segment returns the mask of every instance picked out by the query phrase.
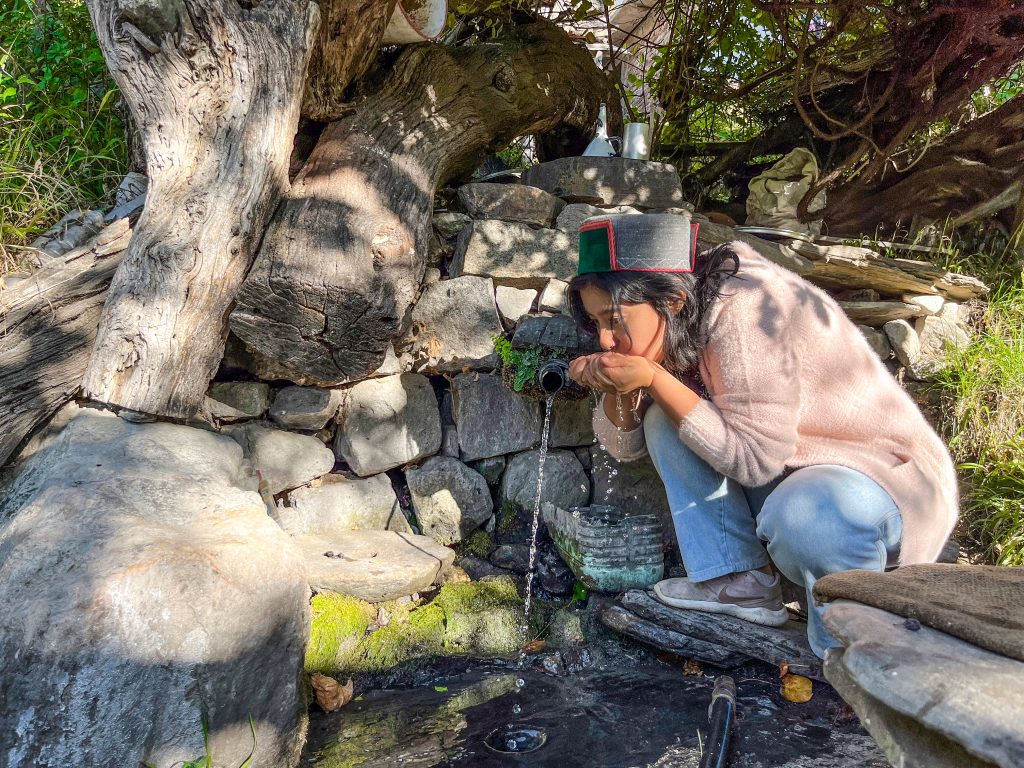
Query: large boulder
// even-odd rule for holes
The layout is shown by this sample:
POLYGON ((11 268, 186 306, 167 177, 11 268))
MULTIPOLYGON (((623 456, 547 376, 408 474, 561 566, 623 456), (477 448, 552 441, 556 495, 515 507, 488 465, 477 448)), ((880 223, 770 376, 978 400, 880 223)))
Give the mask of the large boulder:
POLYGON ((458 432, 461 458, 466 461, 497 456, 531 447, 539 441, 541 434, 541 420, 540 403, 528 399, 508 389, 496 375, 461 374, 453 380, 454 416, 458 432))
POLYGON ((354 478, 339 474, 332 474, 325 477, 318 486, 300 488, 289 494, 290 506, 276 508, 274 517, 284 530, 294 536, 305 534, 325 534, 353 530, 390 530, 410 534, 412 530, 402 511, 396 494, 387 475, 381 474, 366 478, 354 478))
POLYGON ((460 371, 465 365, 493 367, 494 353, 492 337, 503 332, 496 305, 492 281, 486 278, 466 276, 427 285, 412 311, 408 343, 418 368, 434 371, 460 371))
POLYGON ((492 502, 487 482, 483 476, 454 458, 446 457, 432 457, 418 467, 407 470, 406 476, 417 520, 423 533, 441 544, 448 545, 461 541, 463 537, 484 523, 492 514, 492 502))
POLYGON ((219 765, 240 765, 253 749, 250 716, 256 730, 257 749, 251 765, 263 768, 297 766, 306 726, 300 685, 304 649, 309 630, 308 586, 296 547, 271 519, 244 468, 241 447, 224 435, 167 423, 132 424, 111 415, 85 408, 43 449, 26 462, 0 503, 0 655, 5 665, 0 723, 0 763, 9 768, 103 767, 178 764, 204 756, 204 724, 219 765))
POLYGON ((317 438, 281 430, 265 423, 250 422, 224 430, 242 446, 254 469, 259 470, 268 483, 271 493, 276 494, 308 483, 330 472, 335 462, 334 454, 317 438))
POLYGON ((438 403, 428 379, 421 374, 403 374, 361 382, 347 391, 337 417, 338 429, 334 445, 335 452, 346 461, 355 473, 361 476, 369 476, 424 458, 437 452, 441 446, 442 434, 438 403))
POLYGON ((673 166, 662 163, 640 160, 604 157, 565 157, 530 167, 521 176, 522 183, 540 188, 568 201, 594 203, 605 205, 631 205, 647 209, 676 207, 684 202, 679 174, 673 166))
POLYGON ((571 237, 562 231, 546 229, 534 229, 525 224, 493 220, 473 221, 462 231, 457 240, 450 272, 453 276, 476 275, 500 279, 502 283, 524 288, 542 289, 550 277, 570 281, 575 275, 577 264, 577 250, 576 237, 571 237))
MULTIPOLYGON (((590 494, 590 484, 581 464, 570 450, 550 450, 544 460, 541 499, 563 509, 586 505, 590 494)), ((538 475, 540 464, 540 450, 519 453, 510 460, 502 480, 501 497, 503 503, 511 503, 522 509, 532 510, 536 500, 538 488, 538 475)))
POLYGON ((520 222, 541 227, 550 227, 565 204, 562 200, 538 188, 517 184, 479 183, 470 183, 459 188, 458 193, 459 202, 469 215, 477 219, 497 219, 520 222))

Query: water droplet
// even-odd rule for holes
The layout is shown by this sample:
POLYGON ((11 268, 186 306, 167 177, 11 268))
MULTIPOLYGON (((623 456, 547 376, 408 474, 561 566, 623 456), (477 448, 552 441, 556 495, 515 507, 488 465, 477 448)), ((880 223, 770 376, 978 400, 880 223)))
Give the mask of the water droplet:
POLYGON ((517 745, 515 739, 510 739, 506 742, 506 746, 509 752, 515 752, 517 745))
POLYGON ((526 683, 524 679, 522 678, 517 678, 516 683, 516 687, 520 689, 524 687, 526 683))
POLYGON ((514 714, 520 714, 522 710, 522 709, 521 705, 517 703, 513 706, 512 710, 514 714))

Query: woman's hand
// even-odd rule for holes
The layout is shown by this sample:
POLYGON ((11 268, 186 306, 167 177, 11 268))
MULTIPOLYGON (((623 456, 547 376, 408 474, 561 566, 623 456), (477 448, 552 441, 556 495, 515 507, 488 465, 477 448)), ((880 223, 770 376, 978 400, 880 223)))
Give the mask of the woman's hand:
POLYGON ((648 387, 652 383, 655 368, 646 358, 607 352, 589 355, 577 358, 570 362, 569 372, 571 378, 584 386, 611 394, 620 394, 634 391, 642 387, 648 387))
POLYGON ((599 364, 603 371, 604 377, 611 381, 618 393, 632 392, 638 389, 650 387, 653 381, 656 370, 656 365, 646 358, 641 356, 625 355, 609 352, 600 356, 599 364))

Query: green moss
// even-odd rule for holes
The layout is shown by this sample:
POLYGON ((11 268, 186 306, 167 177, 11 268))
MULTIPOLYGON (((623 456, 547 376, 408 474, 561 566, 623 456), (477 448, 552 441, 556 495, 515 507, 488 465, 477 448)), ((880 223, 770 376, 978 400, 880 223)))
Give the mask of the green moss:
POLYGON ((370 604, 353 597, 331 593, 318 593, 311 600, 311 635, 306 651, 305 668, 308 673, 317 672, 330 675, 338 671, 339 664, 345 656, 357 647, 374 617, 375 609, 370 604))
POLYGON ((460 556, 465 556, 470 555, 486 559, 490 555, 494 548, 494 543, 490 536, 482 529, 476 529, 460 542, 455 548, 460 556))
POLYGON ((516 503, 507 500, 502 503, 500 511, 500 515, 497 526, 500 533, 505 534, 511 532, 517 521, 520 512, 520 508, 516 503))
MULTIPOLYGON (((365 633, 378 607, 355 599, 334 595, 319 595, 314 599, 313 630, 307 653, 306 670, 336 676, 357 672, 383 672, 412 659, 453 655, 507 656, 515 653, 524 641, 520 627, 523 620, 523 601, 512 578, 501 578, 445 585, 431 603, 424 605, 388 606, 389 624, 373 632, 365 633)), ((543 621, 548 612, 538 603, 535 617, 543 621)))

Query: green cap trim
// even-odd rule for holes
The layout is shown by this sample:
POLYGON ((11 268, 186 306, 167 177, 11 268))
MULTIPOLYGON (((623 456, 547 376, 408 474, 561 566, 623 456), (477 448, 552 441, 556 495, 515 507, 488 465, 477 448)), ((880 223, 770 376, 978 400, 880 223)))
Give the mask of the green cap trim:
POLYGON ((601 226, 591 226, 581 230, 579 234, 579 258, 577 274, 585 274, 612 271, 611 260, 611 250, 609 240, 610 222, 604 221, 601 226))

